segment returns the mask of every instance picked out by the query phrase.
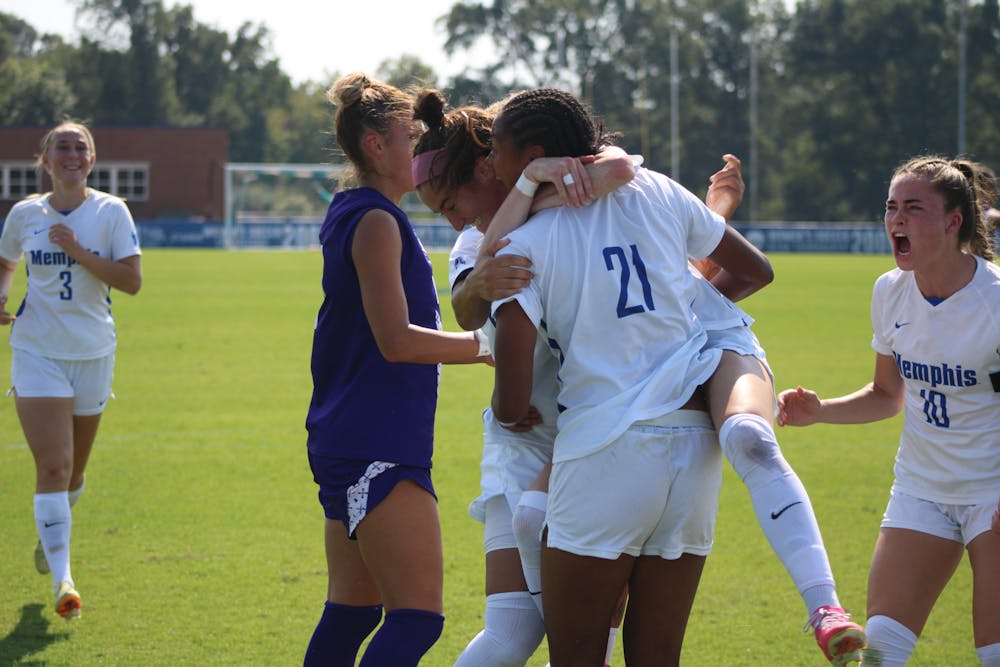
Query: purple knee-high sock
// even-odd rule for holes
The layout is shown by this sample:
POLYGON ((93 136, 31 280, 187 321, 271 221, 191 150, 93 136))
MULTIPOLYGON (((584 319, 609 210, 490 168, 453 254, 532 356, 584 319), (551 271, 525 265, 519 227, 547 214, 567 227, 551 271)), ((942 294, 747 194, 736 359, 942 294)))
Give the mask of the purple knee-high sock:
POLYGON ((315 629, 304 658, 304 667, 353 667, 359 649, 363 641, 379 623, 382 617, 382 606, 352 606, 336 604, 327 601, 321 618, 315 629))
POLYGON ((433 612, 413 609, 397 609, 386 613, 384 622, 369 644, 358 667, 415 667, 423 656, 438 639, 443 629, 444 616, 433 612))

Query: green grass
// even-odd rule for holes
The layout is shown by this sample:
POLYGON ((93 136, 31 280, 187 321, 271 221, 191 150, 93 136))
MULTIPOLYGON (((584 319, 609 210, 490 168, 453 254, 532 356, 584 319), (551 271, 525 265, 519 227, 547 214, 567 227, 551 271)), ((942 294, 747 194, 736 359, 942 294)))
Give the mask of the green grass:
MULTIPOLYGON (((50 579, 34 572, 33 467, 10 398, 0 402, 0 665, 296 665, 321 611, 326 584, 321 515, 305 456, 303 423, 310 392, 308 365, 312 326, 320 298, 318 253, 151 250, 144 255, 145 288, 137 297, 113 294, 120 338, 114 401, 107 409, 89 469, 87 492, 74 512, 73 571, 84 599, 84 615, 78 622, 66 623, 53 614, 50 579)), ((697 666, 826 665, 810 636, 801 633, 806 611, 757 526, 743 486, 727 466, 714 551, 708 563, 687 634, 684 663, 697 666)), ((826 395, 851 391, 871 378, 873 364, 867 308, 873 279, 892 264, 887 257, 776 255, 776 283, 747 302, 781 389, 802 383, 826 395)), ((895 420, 871 425, 779 430, 783 450, 811 493, 844 604, 863 619, 868 563, 887 495, 900 424, 895 420)), ((485 366, 443 367, 434 470, 444 531, 446 623, 444 633, 423 664, 448 667, 481 626, 484 603, 481 526, 467 517, 466 505, 477 493, 481 437, 479 416, 491 390, 491 372, 485 366)), ((975 664, 971 627, 971 576, 964 564, 936 606, 911 663, 914 667, 975 664)), ((438 286, 446 286, 446 255, 434 253, 438 286)), ((10 354, 0 353, 0 382, 8 386, 10 354)), ((442 297, 446 328, 456 329, 446 297, 442 297)), ((529 664, 540 667, 546 662, 544 645, 529 664)), ((620 642, 614 664, 622 665, 620 642)), ((23 291, 23 272, 14 288, 23 291)))

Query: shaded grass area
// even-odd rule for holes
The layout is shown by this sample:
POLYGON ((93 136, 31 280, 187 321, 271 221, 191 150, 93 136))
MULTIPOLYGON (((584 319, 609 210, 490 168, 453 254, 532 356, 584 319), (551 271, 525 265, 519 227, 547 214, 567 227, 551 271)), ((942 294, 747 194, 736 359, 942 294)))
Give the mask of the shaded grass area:
MULTIPOLYGON (((106 412, 88 474, 88 489, 74 513, 73 569, 85 606, 80 622, 66 623, 53 614, 50 578, 35 573, 32 558, 35 535, 31 506, 34 471, 10 398, 0 403, 0 665, 298 665, 321 609, 326 585, 321 514, 305 455, 303 424, 311 387, 308 366, 312 327, 321 297, 319 253, 150 250, 144 256, 145 286, 137 297, 113 293, 120 342, 113 403, 106 412)), ((826 665, 810 636, 801 632, 807 612, 757 526, 744 487, 727 466, 713 556, 709 559, 688 631, 683 662, 690 665, 826 665)), ((769 353, 779 389, 801 384, 829 395, 853 390, 870 379, 873 365, 867 308, 873 279, 892 264, 886 257, 777 255, 775 284, 743 305, 758 321, 754 328, 769 353)), ((844 605, 862 619, 868 563, 889 488, 900 423, 894 420, 872 425, 779 430, 784 452, 805 483, 817 511, 844 605)), ((482 625, 483 605, 482 527, 467 517, 466 505, 477 494, 481 437, 479 416, 491 393, 491 370, 483 366, 443 367, 434 462, 445 543, 445 632, 423 663, 434 667, 450 665, 482 625)), ((911 664, 918 666, 975 664, 971 631, 971 578, 964 563, 933 613, 911 664)), ((439 289, 446 290, 446 254, 433 253, 439 289)), ((441 295, 445 328, 456 329, 446 294, 441 295)), ((10 350, 0 355, 0 379, 8 383, 10 350)), ((540 667, 547 662, 544 645, 529 664, 540 667)), ((623 664, 620 643, 614 664, 623 664)))

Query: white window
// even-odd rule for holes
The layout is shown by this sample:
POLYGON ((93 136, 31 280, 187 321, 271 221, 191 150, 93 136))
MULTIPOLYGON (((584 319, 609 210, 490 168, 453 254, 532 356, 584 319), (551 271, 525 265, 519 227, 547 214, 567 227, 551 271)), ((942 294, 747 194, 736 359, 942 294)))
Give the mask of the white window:
POLYGON ((145 163, 103 163, 95 166, 88 177, 88 185, 94 188, 131 201, 145 201, 149 199, 149 189, 148 180, 149 166, 145 163))
POLYGON ((3 163, 0 167, 0 199, 9 200, 19 200, 29 195, 40 192, 41 186, 41 180, 40 173, 36 168, 35 164, 30 162, 21 163, 3 163))

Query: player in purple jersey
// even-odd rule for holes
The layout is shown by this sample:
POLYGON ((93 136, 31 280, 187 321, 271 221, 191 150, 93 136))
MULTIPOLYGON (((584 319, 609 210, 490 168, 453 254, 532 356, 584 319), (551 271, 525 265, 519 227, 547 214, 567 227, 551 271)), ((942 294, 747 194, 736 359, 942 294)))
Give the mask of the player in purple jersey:
POLYGON ((1000 667, 1000 512, 1000 270, 995 263, 984 211, 997 200, 997 185, 982 165, 966 160, 922 155, 897 167, 890 182, 884 220, 897 268, 879 277, 872 292, 871 315, 876 356, 873 381, 849 395, 820 400, 816 393, 799 387, 779 394, 779 423, 801 426, 817 423, 868 423, 904 413, 903 427, 894 467, 895 477, 872 558, 868 582, 868 649, 863 663, 891 667, 906 665, 936 601, 967 551, 973 575, 973 627, 977 658, 984 667, 1000 667))
POLYGON ((70 569, 71 510, 84 491, 86 467, 106 402, 110 398, 116 345, 115 325, 110 310, 110 288, 136 295, 142 284, 141 257, 134 222, 123 200, 87 187, 87 178, 97 160, 92 133, 82 124, 67 121, 50 130, 42 139, 38 165, 52 178, 53 192, 20 201, 8 214, 0 241, 0 324, 12 326, 10 343, 13 350, 11 373, 17 413, 36 466, 34 513, 40 540, 35 551, 35 565, 40 573, 51 573, 57 614, 68 619, 80 615, 81 603, 70 569), (23 255, 29 287, 16 317, 5 309, 16 266, 23 255))
POLYGON ((430 262, 398 201, 412 189, 411 148, 421 129, 414 120, 412 98, 397 89, 356 72, 337 81, 326 96, 337 108, 335 123, 337 141, 353 167, 359 187, 337 192, 321 230, 324 299, 317 316, 311 364, 314 390, 306 422, 309 460, 326 518, 325 537, 329 582, 326 606, 305 654, 305 665, 353 666, 361 643, 380 623, 359 664, 366 666, 414 666, 439 637, 443 627, 442 590, 443 570, 440 525, 430 473, 439 363, 468 363, 491 360, 476 334, 441 332, 439 311, 430 262))

